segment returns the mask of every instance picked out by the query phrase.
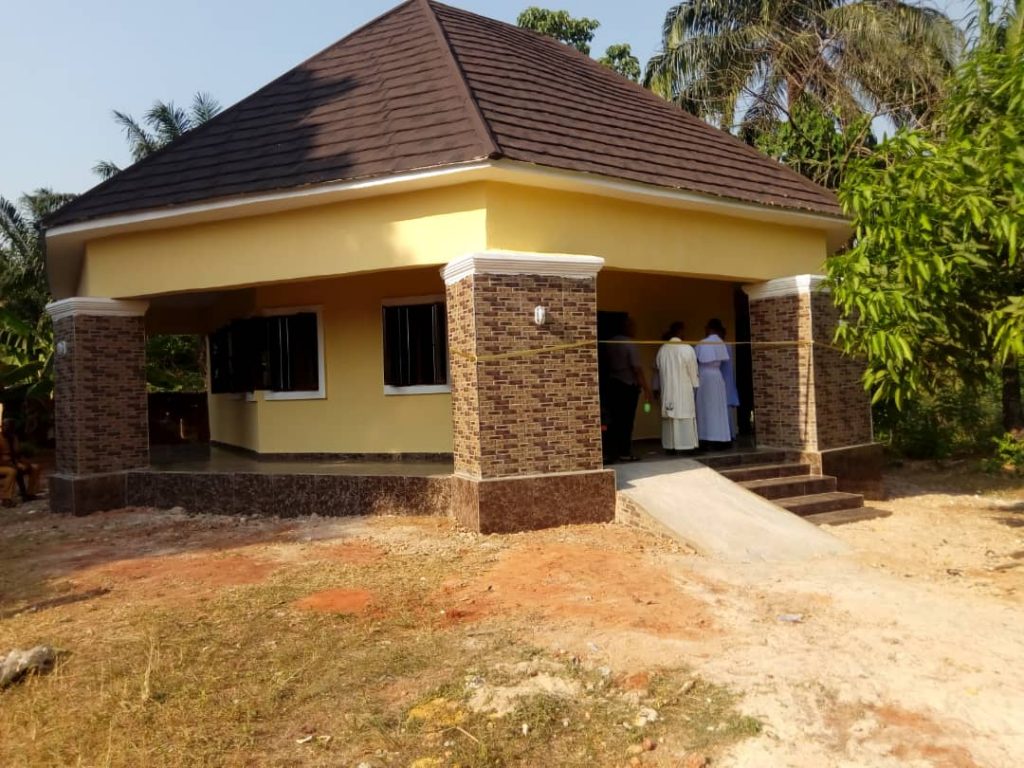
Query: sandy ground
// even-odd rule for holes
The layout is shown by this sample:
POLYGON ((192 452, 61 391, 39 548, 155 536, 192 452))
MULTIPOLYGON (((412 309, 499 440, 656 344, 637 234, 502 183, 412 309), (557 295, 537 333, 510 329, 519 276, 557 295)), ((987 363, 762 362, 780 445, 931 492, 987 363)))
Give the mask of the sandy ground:
MULTIPOLYGON (((374 566, 393 558, 449 556, 454 564, 425 604, 424 613, 459 627, 492 620, 515 621, 520 635, 559 658, 570 656, 589 668, 608 669, 620 680, 640 680, 657 668, 688 665, 695 674, 740 693, 739 710, 760 720, 763 733, 710 755, 714 766, 907 766, 1012 768, 1024 764, 1024 483, 995 483, 966 470, 903 469, 888 476, 889 501, 875 503, 892 516, 828 529, 855 548, 850 556, 810 562, 726 566, 617 526, 590 526, 500 537, 479 537, 454 531, 448 522, 434 519, 248 520, 131 509, 76 519, 51 517, 44 508, 15 510, 0 517, 0 543, 18 563, 18 582, 0 583, 0 617, 7 618, 34 601, 47 611, 72 610, 39 602, 57 595, 82 595, 98 609, 115 599, 180 606, 273 577, 311 559, 374 566), (27 585, 48 585, 49 592, 35 596, 27 585)), ((369 616, 386 609, 386 597, 352 584, 314 592, 292 603, 294 610, 369 616)), ((662 748, 634 759, 653 766, 681 766, 685 753, 662 748)))
POLYGON ((1024 590, 1024 492, 1012 487, 984 494, 970 492, 972 480, 986 485, 987 479, 964 473, 924 469, 892 473, 887 479, 890 501, 874 503, 892 516, 829 529, 856 548, 853 557, 826 562, 724 569, 709 562, 693 562, 694 570, 715 586, 715 619, 729 626, 729 641, 698 666, 713 678, 746 690, 744 708, 769 724, 764 737, 740 744, 723 765, 862 766, 1018 766, 1024 764, 1024 590), (779 615, 802 613, 801 623, 780 622, 779 615))

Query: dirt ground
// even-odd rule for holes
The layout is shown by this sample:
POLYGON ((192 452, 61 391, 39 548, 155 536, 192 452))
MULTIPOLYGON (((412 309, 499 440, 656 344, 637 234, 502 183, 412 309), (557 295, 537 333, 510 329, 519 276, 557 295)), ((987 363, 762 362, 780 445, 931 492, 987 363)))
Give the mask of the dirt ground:
POLYGON ((585 765, 590 766, 926 766, 955 768, 1024 766, 1024 482, 991 478, 964 467, 903 467, 887 476, 890 516, 829 529, 854 547, 851 556, 811 562, 726 566, 620 526, 585 526, 509 536, 476 537, 435 518, 239 519, 149 510, 126 510, 77 518, 53 517, 41 503, 0 512, 0 651, 48 642, 63 652, 55 670, 0 692, 0 765, 417 766, 585 765))

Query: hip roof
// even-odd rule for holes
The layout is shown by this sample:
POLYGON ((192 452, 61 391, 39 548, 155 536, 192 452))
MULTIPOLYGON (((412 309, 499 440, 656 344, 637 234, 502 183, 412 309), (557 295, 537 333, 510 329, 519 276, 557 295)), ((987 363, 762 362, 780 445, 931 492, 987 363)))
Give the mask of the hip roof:
POLYGON ((567 46, 530 31, 428 0, 408 0, 302 63, 201 126, 70 202, 46 222, 51 227, 109 216, 344 181, 375 178, 490 159, 505 159, 767 206, 837 216, 841 213, 834 194, 567 46))

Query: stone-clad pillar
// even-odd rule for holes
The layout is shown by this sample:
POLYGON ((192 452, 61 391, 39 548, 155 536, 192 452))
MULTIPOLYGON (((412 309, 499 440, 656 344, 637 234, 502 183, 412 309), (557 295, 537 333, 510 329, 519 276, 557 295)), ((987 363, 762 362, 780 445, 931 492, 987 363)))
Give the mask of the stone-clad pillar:
POLYGON ((744 287, 749 299, 753 365, 755 433, 758 447, 788 449, 801 454, 815 469, 838 478, 840 490, 878 496, 881 490, 881 446, 873 442, 870 402, 862 384, 863 362, 845 355, 831 346, 839 315, 828 293, 821 287, 821 276, 802 275, 772 280, 744 287), (786 342, 776 346, 757 342, 786 342))
POLYGON ((602 466, 596 337, 596 275, 604 262, 596 257, 485 253, 457 258, 442 270, 446 282, 455 469, 453 513, 462 526, 481 532, 510 532, 572 523, 612 521, 615 507, 614 475, 602 466))
POLYGON ((147 398, 145 372, 145 302, 76 297, 53 302, 46 308, 54 322, 55 366, 56 473, 50 478, 50 504, 52 511, 79 514, 125 506, 125 471, 149 465, 147 398))

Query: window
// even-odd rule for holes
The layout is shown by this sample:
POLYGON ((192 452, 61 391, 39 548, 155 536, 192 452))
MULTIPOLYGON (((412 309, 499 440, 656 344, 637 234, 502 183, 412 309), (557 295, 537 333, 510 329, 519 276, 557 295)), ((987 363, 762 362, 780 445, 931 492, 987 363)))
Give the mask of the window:
POLYGON ((440 296, 386 301, 382 309, 384 349, 384 381, 386 394, 414 394, 448 392, 447 335, 445 303, 440 296))
POLYGON ((325 398, 322 324, 319 310, 314 308, 304 309, 277 310, 265 316, 237 320, 210 334, 210 367, 211 389, 213 393, 240 393, 266 390, 266 400, 325 398))

